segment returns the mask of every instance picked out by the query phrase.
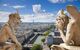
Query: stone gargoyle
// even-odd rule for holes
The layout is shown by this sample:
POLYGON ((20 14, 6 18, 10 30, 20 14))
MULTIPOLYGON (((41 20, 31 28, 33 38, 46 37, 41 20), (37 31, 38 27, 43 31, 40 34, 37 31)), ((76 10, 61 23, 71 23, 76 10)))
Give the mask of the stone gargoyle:
POLYGON ((67 11, 70 15, 71 17, 66 16, 64 13, 64 11, 62 11, 60 17, 59 15, 56 21, 56 25, 58 29, 58 30, 60 33, 60 35, 64 43, 59 45, 54 45, 54 43, 51 47, 52 50, 80 50, 80 14, 79 10, 74 6, 71 5, 67 6, 67 11), (66 27, 66 35, 64 35, 64 31, 66 27))

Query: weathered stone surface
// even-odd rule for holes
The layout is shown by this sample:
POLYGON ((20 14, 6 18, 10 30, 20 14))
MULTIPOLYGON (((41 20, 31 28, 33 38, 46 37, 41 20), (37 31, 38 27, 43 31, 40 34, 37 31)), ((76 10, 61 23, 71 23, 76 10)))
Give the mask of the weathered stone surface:
POLYGON ((64 44, 60 44, 60 46, 69 50, 80 50, 80 46, 71 46, 64 44))
POLYGON ((80 12, 78 12, 77 8, 75 6, 72 6, 70 5, 70 6, 67 6, 67 11, 72 15, 72 18, 70 19, 69 23, 65 23, 67 21, 66 18, 64 18, 64 16, 63 16, 64 14, 63 14, 63 11, 61 12, 61 15, 57 18, 57 22, 56 25, 60 33, 60 36, 61 36, 62 40, 63 40, 64 44, 60 44, 60 45, 53 45, 51 46, 52 50, 80 50, 80 17, 79 17, 80 16, 80 12), (66 35, 64 35, 64 28, 66 28, 68 30, 66 31, 66 35), (67 26, 65 27, 65 26, 67 26), (67 27, 67 28, 66 27, 67 27))

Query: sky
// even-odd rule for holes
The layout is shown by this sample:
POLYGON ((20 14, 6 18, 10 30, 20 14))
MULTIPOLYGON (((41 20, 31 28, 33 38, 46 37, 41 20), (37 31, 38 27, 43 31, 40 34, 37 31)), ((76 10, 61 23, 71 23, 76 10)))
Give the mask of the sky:
POLYGON ((20 15, 22 19, 21 18, 22 22, 55 22, 56 16, 59 11, 59 10, 64 9, 66 13, 66 6, 68 5, 72 5, 76 6, 80 11, 80 0, 0 0, 0 22, 7 22, 9 14, 17 12, 16 11, 17 8, 18 10, 20 15))

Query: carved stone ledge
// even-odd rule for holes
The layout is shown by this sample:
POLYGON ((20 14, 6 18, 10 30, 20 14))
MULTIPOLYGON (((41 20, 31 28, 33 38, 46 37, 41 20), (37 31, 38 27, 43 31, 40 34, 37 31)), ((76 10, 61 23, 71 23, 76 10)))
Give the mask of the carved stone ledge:
POLYGON ((70 46, 63 44, 59 44, 61 45, 53 45, 51 46, 51 50, 80 50, 80 46, 70 46))

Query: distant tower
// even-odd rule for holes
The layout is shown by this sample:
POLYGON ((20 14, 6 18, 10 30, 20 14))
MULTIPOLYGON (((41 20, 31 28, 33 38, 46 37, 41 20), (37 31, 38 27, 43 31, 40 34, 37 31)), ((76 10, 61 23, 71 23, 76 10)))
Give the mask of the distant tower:
POLYGON ((34 23, 34 15, 33 17, 33 25, 34 23))
POLYGON ((19 14, 19 8, 16 8, 16 13, 19 14))

